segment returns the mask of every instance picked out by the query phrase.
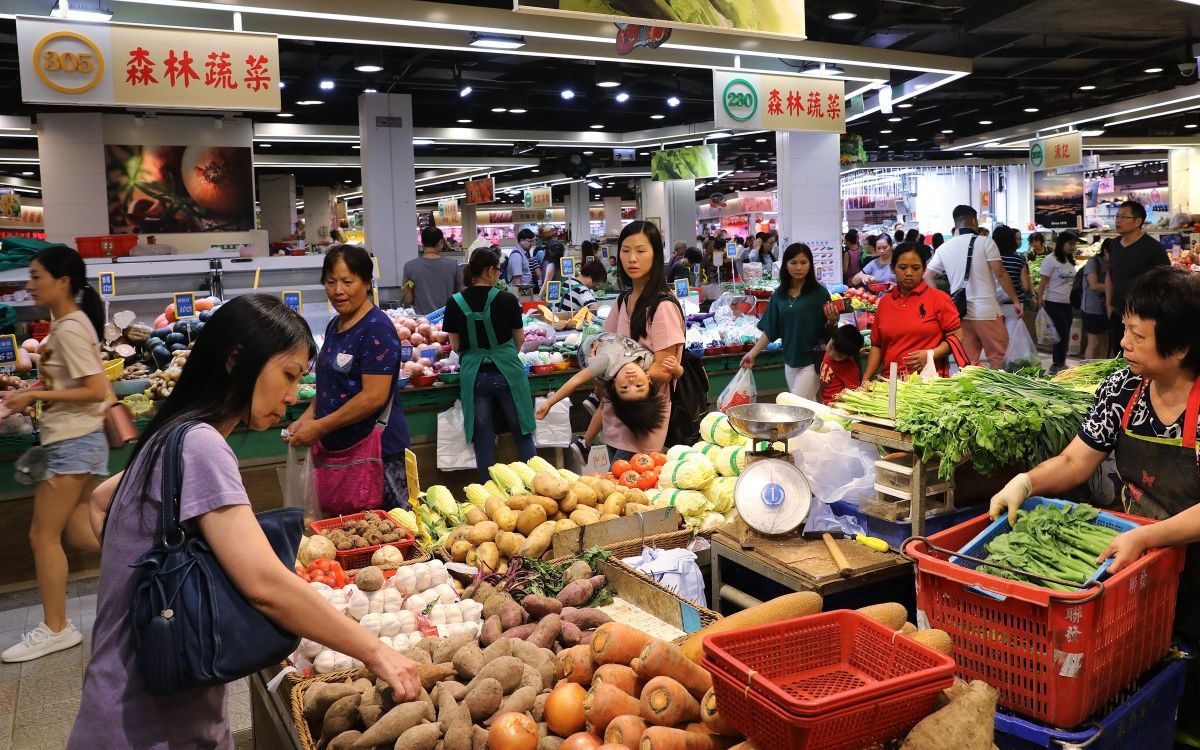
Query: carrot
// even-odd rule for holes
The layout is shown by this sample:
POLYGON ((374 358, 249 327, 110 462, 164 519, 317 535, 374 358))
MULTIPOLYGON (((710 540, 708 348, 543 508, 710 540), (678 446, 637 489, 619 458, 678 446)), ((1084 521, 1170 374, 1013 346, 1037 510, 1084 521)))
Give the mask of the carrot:
POLYGON ((644 683, 632 668, 624 665, 614 664, 605 664, 596 668, 592 676, 592 683, 601 682, 611 684, 621 689, 628 694, 635 697, 639 697, 644 683))
POLYGON ((556 668, 558 676, 562 679, 583 685, 587 685, 592 681, 594 665, 590 646, 578 645, 563 650, 556 656, 556 668))
POLYGON ((672 643, 652 638, 643 648, 634 667, 638 674, 644 679, 660 676, 669 676, 685 687, 698 702, 712 687, 712 677, 708 671, 688 659, 680 648, 672 643))
POLYGON ((645 645, 651 638, 648 634, 627 625, 614 622, 602 624, 597 630, 591 644, 593 658, 597 665, 613 663, 627 665, 640 654, 645 645))
POLYGON ((594 734, 603 735, 611 721, 619 716, 627 714, 640 715, 641 711, 640 701, 612 685, 603 682, 592 686, 585 697, 583 705, 585 718, 588 730, 594 734))
POLYGON ((726 750, 738 742, 735 738, 722 737, 718 735, 660 726, 653 726, 648 728, 642 736, 639 745, 639 750, 726 750))
POLYGON ((684 686, 674 679, 666 676, 657 676, 648 681, 641 694, 641 715, 650 723, 661 726, 673 726, 698 720, 700 713, 699 703, 687 690, 684 686))
POLYGON ((619 745, 631 750, 637 750, 638 744, 647 727, 646 722, 639 716, 630 714, 619 716, 612 720, 606 730, 604 737, 605 743, 619 745))
POLYGON ((741 736, 740 732, 721 717, 718 711, 714 690, 710 689, 703 698, 700 705, 700 718, 706 728, 717 734, 728 736, 741 736))

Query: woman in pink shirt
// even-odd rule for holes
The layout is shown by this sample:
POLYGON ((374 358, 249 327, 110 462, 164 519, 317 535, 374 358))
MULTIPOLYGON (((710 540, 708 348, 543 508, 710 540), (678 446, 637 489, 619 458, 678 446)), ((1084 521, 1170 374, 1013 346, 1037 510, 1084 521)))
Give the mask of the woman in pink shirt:
MULTIPOLYGON (((658 227, 651 222, 635 221, 625 227, 619 236, 618 272, 622 293, 604 325, 604 330, 633 338, 655 354, 655 363, 661 367, 667 357, 681 358, 686 336, 682 309, 667 285, 663 242, 658 227)), ((663 450, 670 416, 670 383, 658 388, 657 397, 665 403, 661 421, 657 428, 636 435, 615 416, 611 402, 606 396, 601 403, 601 432, 608 449, 610 463, 637 453, 663 450)))

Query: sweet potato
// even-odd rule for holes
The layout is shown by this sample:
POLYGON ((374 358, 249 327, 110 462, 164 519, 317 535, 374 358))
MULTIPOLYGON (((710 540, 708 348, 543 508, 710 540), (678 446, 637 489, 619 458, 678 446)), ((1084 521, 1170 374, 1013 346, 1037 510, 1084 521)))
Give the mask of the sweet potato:
POLYGON ((356 730, 348 730, 334 737, 326 747, 326 750, 351 750, 355 741, 360 737, 362 733, 356 730))
POLYGON ((587 686, 593 681, 594 664, 590 646, 575 646, 561 651, 556 658, 558 678, 587 686))
POLYGON ((453 665, 459 678, 468 681, 474 678, 483 665, 483 653, 477 644, 469 644, 459 649, 453 659, 453 665))
POLYGON ((637 750, 641 738, 647 727, 647 722, 638 715, 626 714, 614 718, 609 724, 604 734, 604 742, 620 746, 632 750, 637 750))
POLYGON ((485 620, 482 626, 480 636, 480 642, 485 648, 491 645, 502 635, 503 629, 499 615, 493 615, 485 620))
POLYGON ((503 632, 503 637, 514 640, 521 640, 529 638, 538 626, 538 622, 531 622, 515 627, 503 632))
POLYGON ((559 615, 555 614, 550 614, 541 619, 537 624, 537 626, 528 638, 528 641, 541 648, 550 648, 557 640, 561 631, 561 619, 559 615))
POLYGON ((630 664, 634 658, 638 657, 645 645, 652 637, 642 631, 622 623, 610 622, 599 627, 591 644, 594 659, 597 664, 615 663, 620 664, 630 664))
POLYGON ((576 625, 583 631, 593 630, 608 622, 612 622, 612 618, 600 609, 596 608, 582 608, 564 607, 560 614, 563 619, 576 625))
POLYGON ((583 635, 582 630, 576 625, 563 619, 561 629, 560 640, 565 647, 577 646, 581 643, 583 635))
POLYGON ((474 682, 464 700, 464 704, 468 707, 473 723, 479 723, 496 712, 502 702, 504 694, 501 684, 498 680, 489 677, 474 682))
POLYGON ((351 694, 337 700, 330 707, 323 718, 320 744, 326 744, 339 735, 348 731, 358 723, 358 705, 362 695, 356 691, 351 694))
POLYGON ((540 722, 544 721, 545 705, 549 696, 548 692, 538 695, 534 702, 534 705, 530 712, 535 721, 540 722))
POLYGON ((948 705, 923 719, 913 728, 902 743, 900 750, 990 750, 994 739, 994 721, 998 691, 981 681, 976 680, 971 682, 968 690, 948 705))
POLYGON ((644 682, 631 667, 619 664, 605 664, 595 668, 592 678, 592 683, 602 682, 614 685, 633 697, 640 697, 644 682))
POLYGON ((446 639, 434 649, 432 656, 433 663, 438 664, 452 662, 455 654, 463 647, 469 644, 474 644, 477 639, 473 634, 464 633, 452 636, 446 639))
POLYGON ((501 621, 501 627, 506 630, 519 626, 525 623, 527 618, 526 610, 520 605, 513 600, 509 599, 502 604, 498 613, 501 621))
POLYGON ((486 646, 483 651, 483 661, 485 665, 498 658, 511 655, 513 641, 507 637, 501 636, 492 643, 486 646))
POLYGON ((531 687, 521 687, 503 700, 497 712, 484 721, 485 726, 491 726, 495 718, 500 715, 511 712, 524 713, 532 710, 539 691, 531 687))
POLYGON ((352 746, 357 750, 365 750, 380 745, 391 744, 409 729, 425 721, 432 721, 435 717, 433 702, 421 701, 412 701, 395 706, 371 726, 352 746))
POLYGON ((673 726, 698 720, 700 716, 700 709, 698 700, 689 693, 687 688, 671 677, 660 675, 654 677, 647 682, 641 693, 641 714, 647 721, 660 726, 673 726))
POLYGON ((418 672, 422 686, 426 690, 432 690, 435 685, 444 680, 452 679, 455 675, 455 670, 453 666, 449 664, 438 664, 436 665, 418 665, 418 672))
POLYGON ((587 604, 592 598, 594 591, 591 579, 578 579, 566 585, 555 597, 564 607, 579 607, 587 604))
POLYGON ((469 692, 473 692, 479 683, 487 679, 496 679, 501 686, 501 693, 506 694, 510 693, 517 688, 523 675, 524 664, 514 656, 502 656, 484 665, 479 671, 468 687, 469 692))
POLYGON ((400 747, 406 750, 433 750, 442 735, 441 723, 431 723, 413 727, 403 733, 396 743, 396 747, 400 747))
POLYGON ((740 732, 721 717, 718 711, 714 689, 709 689, 700 703, 700 717, 703 724, 708 730, 714 733, 726 736, 742 736, 740 732))
POLYGON ((359 712, 359 720, 365 728, 371 727, 384 714, 384 709, 382 705, 375 704, 363 706, 360 701, 359 712))
POLYGON ((625 693, 615 686, 603 683, 593 685, 584 698, 584 713, 588 730, 599 735, 603 735, 611 721, 618 716, 628 714, 640 715, 641 707, 639 700, 625 693))
POLYGON ((536 668, 526 663, 523 667, 522 677, 517 690, 519 690, 525 687, 533 687, 537 692, 541 692, 544 686, 544 682, 540 673, 536 668))
POLYGON ((352 685, 347 683, 315 683, 305 690, 303 704, 305 718, 314 723, 320 721, 334 702, 357 692, 356 688, 352 685))
POLYGON ((438 683, 437 688, 440 692, 447 693, 457 701, 461 701, 465 696, 467 692, 467 685, 457 681, 448 680, 438 683))
POLYGON ((489 733, 487 729, 479 726, 474 726, 472 732, 472 750, 488 750, 488 741, 489 733))
POLYGON ((563 607, 562 602, 557 599, 538 595, 531 595, 524 598, 521 605, 531 618, 540 618, 550 614, 556 614, 560 613, 563 607))
POLYGON ((472 741, 474 725, 471 720, 469 709, 464 705, 459 704, 455 706, 455 711, 448 719, 441 719, 444 735, 444 750, 472 750, 472 741))
MULTIPOLYGON (((656 639, 651 639, 645 645, 634 668, 643 680, 649 680, 657 676, 671 677, 685 687, 694 699, 701 700, 712 687, 712 677, 708 671, 687 659, 680 648, 671 643, 656 639)), ((669 724, 680 723, 676 721, 669 724)))

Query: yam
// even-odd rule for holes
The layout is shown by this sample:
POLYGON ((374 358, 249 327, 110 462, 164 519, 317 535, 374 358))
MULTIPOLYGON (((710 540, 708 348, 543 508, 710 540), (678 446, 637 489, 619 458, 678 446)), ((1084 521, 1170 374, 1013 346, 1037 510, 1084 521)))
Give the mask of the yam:
POLYGON ((425 721, 432 721, 436 718, 432 702, 412 701, 395 706, 371 726, 354 744, 355 750, 365 750, 380 745, 391 744, 409 729, 425 721))
POLYGON ((490 679, 495 680, 501 685, 501 694, 508 694, 517 688, 523 675, 524 664, 514 656, 502 656, 492 661, 484 664, 475 677, 468 686, 468 693, 473 692, 480 682, 490 679))
POLYGON ((527 558, 539 558, 549 549, 554 533, 554 522, 546 521, 537 526, 528 536, 520 551, 520 555, 527 558))
POLYGON ((359 719, 365 728, 371 727, 384 714, 384 707, 381 705, 362 705, 360 700, 359 713, 359 719))
POLYGON ((948 705, 924 718, 911 730, 901 745, 901 750, 990 750, 993 745, 996 702, 998 691, 980 680, 971 681, 967 691, 948 705))
POLYGON ((887 626, 892 630, 900 630, 907 621, 908 614, 904 605, 893 602, 870 605, 859 609, 856 611, 887 626))
POLYGON ((463 633, 446 638, 434 650, 432 655, 433 663, 437 664, 448 663, 452 663, 456 653, 463 647, 476 642, 476 638, 474 634, 468 633, 463 633))
POLYGON ((564 607, 560 615, 565 620, 577 626, 583 631, 593 630, 604 624, 612 621, 611 617, 598 608, 580 608, 564 607))
POLYGON ((549 735, 540 739, 536 750, 559 750, 565 741, 564 739, 556 736, 549 735))
POLYGON ((549 472, 541 472, 535 475, 531 483, 531 488, 536 495, 544 496, 555 501, 563 499, 567 494, 570 488, 567 482, 557 475, 549 472))
POLYGON ((422 686, 426 690, 432 690, 440 681, 452 679, 455 675, 455 670, 453 666, 449 664, 432 664, 428 665, 418 665, 418 672, 422 686))
POLYGON ((503 637, 519 640, 527 639, 534 631, 537 627, 537 622, 530 622, 503 632, 503 637))
POLYGON ((332 739, 354 727, 358 721, 358 706, 361 696, 356 690, 351 694, 341 698, 331 705, 323 718, 320 742, 323 745, 329 743, 332 739))
POLYGON ((334 737, 326 747, 326 750, 351 750, 355 741, 363 734, 357 730, 348 730, 334 737))
POLYGON ((457 701, 461 701, 467 695, 467 688, 466 684, 457 681, 447 680, 442 682, 438 683, 437 687, 441 694, 448 694, 457 701))
POLYGON ((464 702, 468 709, 473 723, 479 723, 497 711, 504 697, 504 692, 499 681, 491 677, 473 681, 473 686, 464 698, 464 702))
POLYGON ((531 710, 531 714, 535 721, 541 722, 544 720, 545 706, 547 700, 549 696, 548 692, 538 695, 531 710))
POLYGON ((698 664, 702 655, 702 643, 704 638, 715 633, 721 633, 767 623, 815 614, 821 611, 822 599, 818 593, 805 591, 787 594, 740 611, 712 623, 691 634, 681 646, 684 653, 691 661, 698 664))
MULTIPOLYGON (((594 507, 597 503, 597 495, 596 491, 593 487, 581 480, 572 484, 570 491, 579 505, 590 507, 594 507)), ((565 512, 571 512, 564 509, 565 512)))
POLYGON ((527 663, 523 667, 523 671, 521 680, 517 690, 520 690, 526 687, 530 687, 534 688, 536 692, 540 693, 544 687, 544 682, 541 673, 534 667, 527 663))
POLYGON ((529 636, 528 641, 541 648, 550 648, 557 640, 561 631, 561 619, 559 615, 555 614, 549 614, 540 620, 532 634, 529 636))
POLYGON ((502 636, 483 649, 483 662, 485 665, 498 658, 511 655, 513 642, 509 637, 502 636))
POLYGON ((459 678, 468 681, 474 678, 483 665, 483 653, 478 644, 467 644, 458 650, 453 658, 453 665, 459 678))
POLYGON ((312 684, 304 693, 303 706, 305 718, 314 723, 322 719, 332 704, 340 699, 358 692, 353 685, 346 683, 330 683, 325 682, 312 684))
POLYGON ((472 750, 488 750, 489 731, 481 726, 474 726, 472 730, 472 750))
POLYGON ((531 595, 524 598, 521 605, 531 618, 540 618, 550 614, 559 614, 563 607, 562 602, 557 599, 538 595, 531 595))
POLYGON ((501 635, 503 631, 500 621, 499 615, 493 615, 485 620, 482 626, 480 636, 480 643, 485 647, 492 645, 501 635))
POLYGON ((432 665, 432 657, 428 651, 418 646, 414 646, 401 653, 419 664, 432 665))
POLYGON ((530 687, 521 687, 515 691, 503 700, 497 712, 485 722, 485 726, 490 726, 493 720, 498 716, 508 712, 525 713, 531 711, 540 690, 530 687))
POLYGON ((475 591, 472 593, 470 598, 480 603, 486 603, 491 596, 496 593, 496 589, 491 583, 485 582, 481 582, 476 585, 475 591))
POLYGON ((444 750, 471 750, 474 725, 471 720, 469 709, 465 705, 455 704, 455 710, 445 718, 439 717, 444 733, 444 750))
POLYGON ((395 746, 407 750, 433 750, 442 736, 442 728, 440 723, 431 723, 413 727, 404 732, 397 740, 395 746))
POLYGON ((483 521, 472 526, 467 533, 467 540, 477 547, 486 542, 490 542, 494 541, 499 530, 499 526, 493 521, 483 521))

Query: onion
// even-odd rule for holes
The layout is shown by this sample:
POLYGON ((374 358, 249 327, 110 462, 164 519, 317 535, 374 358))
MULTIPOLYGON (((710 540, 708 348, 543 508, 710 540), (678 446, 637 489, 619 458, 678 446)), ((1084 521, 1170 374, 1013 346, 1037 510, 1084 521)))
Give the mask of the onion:
POLYGON ((559 684, 548 696, 544 708, 544 715, 547 726, 557 735, 566 737, 584 729, 585 720, 583 703, 587 692, 582 685, 567 682, 559 684))
POLYGON ((449 333, 444 331, 439 330, 434 333, 435 340, 440 344, 446 344, 449 340, 449 333))
POLYGON ((395 328, 398 336, 403 343, 409 341, 412 334, 411 328, 402 325, 395 328))
POLYGON ((488 749, 493 750, 536 750, 539 740, 538 728, 531 718, 523 713, 509 712, 500 715, 493 724, 488 734, 488 749))
POLYGON ((432 360, 427 357, 420 357, 417 361, 420 366, 424 368, 429 368, 432 364, 432 360))
POLYGON ((428 318, 424 317, 419 317, 415 320, 418 327, 429 324, 428 318))
POLYGON ((593 734, 586 732, 578 732, 570 736, 559 746, 559 750, 594 750, 602 746, 603 742, 600 738, 593 734))
POLYGON ((414 346, 420 346, 426 343, 426 340, 425 336, 419 333, 413 333, 409 338, 409 342, 414 346))

